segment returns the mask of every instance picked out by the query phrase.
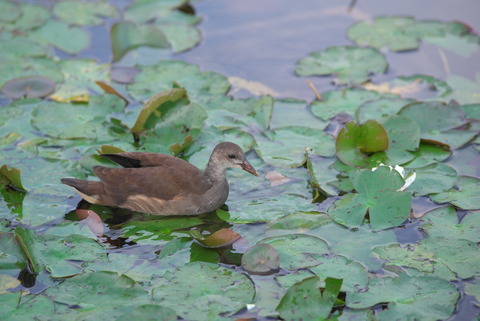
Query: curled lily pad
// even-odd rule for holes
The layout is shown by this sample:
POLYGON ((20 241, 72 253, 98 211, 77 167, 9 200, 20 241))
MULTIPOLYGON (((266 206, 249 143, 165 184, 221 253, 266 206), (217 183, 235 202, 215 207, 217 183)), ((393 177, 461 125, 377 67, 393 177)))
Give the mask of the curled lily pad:
POLYGON ((19 169, 7 166, 8 165, 2 165, 0 168, 0 186, 3 186, 8 185, 13 187, 22 191, 26 190, 25 189, 22 184, 20 174, 21 176, 21 172, 19 169))
POLYGON ((56 87, 56 83, 48 77, 38 76, 30 76, 28 77, 24 77, 13 79, 9 81, 3 86, 2 91, 5 95, 9 97, 15 99, 24 98, 41 98, 46 97, 53 93, 56 87))
POLYGON ((338 158, 347 165, 358 167, 370 167, 372 164, 369 158, 368 153, 383 151, 387 149, 389 143, 387 133, 381 124, 373 120, 369 120, 363 124, 357 125, 353 121, 346 124, 344 128, 339 133, 336 140, 336 149, 338 158))
POLYGON ((337 77, 337 82, 341 84, 360 84, 367 81, 370 75, 376 73, 382 73, 386 71, 387 67, 387 62, 384 56, 375 49, 349 46, 334 46, 322 51, 313 52, 309 56, 298 61, 296 71, 298 75, 305 76, 319 75, 321 76, 333 74, 337 77))
POLYGON ((242 266, 248 273, 252 274, 263 275, 267 275, 275 273, 279 270, 280 264, 279 260, 280 260, 278 252, 276 251, 274 247, 268 244, 257 244, 250 248, 243 254, 242 259, 242 266))
POLYGON ((224 228, 217 231, 205 238, 201 234, 197 234, 193 235, 200 244, 205 247, 210 248, 215 248, 226 247, 232 244, 241 238, 241 235, 228 228, 224 228))

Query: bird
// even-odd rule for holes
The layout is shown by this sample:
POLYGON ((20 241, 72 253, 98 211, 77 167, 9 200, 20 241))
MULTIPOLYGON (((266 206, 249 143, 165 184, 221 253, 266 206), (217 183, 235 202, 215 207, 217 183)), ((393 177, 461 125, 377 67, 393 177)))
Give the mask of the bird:
POLYGON ((186 161, 176 157, 164 154, 145 152, 128 152, 100 155, 122 166, 122 168, 95 166, 91 169, 101 181, 91 181, 72 178, 62 178, 61 182, 71 187, 85 200, 89 203, 123 208, 138 212, 164 216, 177 215, 199 215, 213 211, 225 204, 229 193, 229 186, 226 176, 226 168, 240 168, 253 175, 258 176, 257 172, 246 158, 241 148, 236 144, 229 142, 220 142, 213 150, 204 172, 186 161))

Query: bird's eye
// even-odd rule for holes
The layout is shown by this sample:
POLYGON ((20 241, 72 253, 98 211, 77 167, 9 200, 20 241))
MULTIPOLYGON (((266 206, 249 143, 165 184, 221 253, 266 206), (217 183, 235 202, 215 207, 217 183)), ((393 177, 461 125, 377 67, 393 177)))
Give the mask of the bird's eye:
POLYGON ((237 157, 233 154, 229 154, 228 156, 230 159, 234 159, 237 157))

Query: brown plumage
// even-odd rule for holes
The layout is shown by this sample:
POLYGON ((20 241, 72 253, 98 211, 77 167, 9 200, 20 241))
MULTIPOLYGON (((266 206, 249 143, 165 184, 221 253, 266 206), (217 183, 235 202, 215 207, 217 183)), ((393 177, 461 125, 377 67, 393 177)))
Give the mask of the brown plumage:
POLYGON ((225 173, 227 168, 241 168, 254 175, 259 176, 255 170, 246 159, 244 153, 238 145, 228 142, 224 142, 217 145, 211 155, 205 171, 200 170, 191 164, 178 158, 163 154, 153 153, 132 152, 102 155, 124 167, 125 168, 110 168, 98 166, 93 167, 93 171, 100 181, 89 181, 70 178, 63 178, 61 182, 73 188, 87 201, 91 203, 125 208, 136 211, 159 215, 196 215, 212 211, 224 204, 228 196, 229 189, 225 173))

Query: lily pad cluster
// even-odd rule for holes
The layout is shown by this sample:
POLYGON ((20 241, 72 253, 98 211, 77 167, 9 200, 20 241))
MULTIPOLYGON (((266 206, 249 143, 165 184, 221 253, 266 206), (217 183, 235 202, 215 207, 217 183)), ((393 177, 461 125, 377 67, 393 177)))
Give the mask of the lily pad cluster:
MULTIPOLYGON (((89 319, 112 318, 120 320, 159 318, 163 320, 231 320, 251 317, 296 320, 316 318, 400 320, 434 320, 450 318, 461 295, 467 294, 480 302, 478 263, 479 178, 471 176, 478 159, 479 101, 476 83, 459 78, 440 80, 424 75, 401 76, 386 84, 364 83, 372 73, 386 73, 386 59, 374 48, 332 47, 299 61, 297 73, 336 74, 339 85, 355 85, 321 93, 322 99, 311 102, 265 95, 242 99, 231 97, 228 77, 181 61, 149 56, 149 64, 135 57, 137 47, 171 48, 178 53, 199 43, 198 18, 188 1, 139 0, 128 3, 119 22, 119 10, 105 2, 61 1, 48 10, 40 5, 3 1, 0 16, 0 79, 7 104, 0 108, 0 280, 0 319, 89 319), (181 157, 203 168, 214 145, 223 140, 239 144, 262 175, 258 180, 238 171, 229 172, 231 196, 224 208, 198 217, 158 217, 95 205, 75 210, 80 199, 58 181, 61 177, 94 178, 91 169, 94 165, 114 166, 98 154, 126 151, 160 152, 181 157), (86 28, 113 22, 110 32, 114 60, 122 66, 84 58, 86 28), (461 158, 466 149, 472 157, 471 168, 451 164, 451 158, 461 158), (402 230, 414 231, 417 239, 402 240, 402 230), (78 54, 76 58, 61 59, 55 50, 78 54), (405 183, 413 172, 417 178, 408 188, 405 183), (459 279, 464 283, 464 290, 454 287, 459 279)), ((461 24, 430 23, 392 18, 375 22, 396 25, 399 29, 424 28, 422 40, 432 39, 431 28, 437 30, 436 37, 475 39, 461 24)))

